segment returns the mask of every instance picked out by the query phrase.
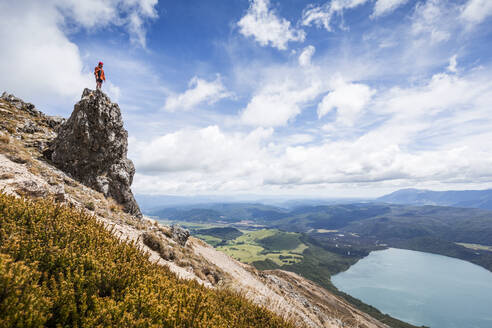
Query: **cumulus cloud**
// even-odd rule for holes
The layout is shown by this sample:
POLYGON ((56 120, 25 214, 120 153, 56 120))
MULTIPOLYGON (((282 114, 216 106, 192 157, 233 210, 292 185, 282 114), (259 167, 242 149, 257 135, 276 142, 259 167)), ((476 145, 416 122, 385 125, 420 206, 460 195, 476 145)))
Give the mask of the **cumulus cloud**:
POLYGON ((484 21, 488 17, 492 15, 492 2, 488 0, 469 0, 464 6, 460 16, 465 22, 472 26, 480 23, 484 21))
POLYGON ((241 122, 248 125, 269 127, 282 126, 286 124, 300 113, 304 104, 316 98, 322 91, 322 83, 318 80, 314 78, 303 81, 293 79, 289 80, 271 82, 258 90, 254 95, 246 107, 242 112, 240 118, 241 122))
POLYGON ((278 17, 276 13, 269 8, 270 3, 269 0, 251 0, 249 8, 245 16, 243 16, 237 24, 240 29, 240 33, 247 37, 252 37, 262 46, 266 46, 270 45, 280 50, 286 50, 288 42, 304 41, 305 37, 305 33, 303 30, 292 27, 290 22, 284 18, 278 17))
POLYGON ((87 0, 83 1, 75 0, 48 0, 47 3, 50 3, 60 10, 64 16, 73 20, 79 25, 85 28, 100 28, 112 25, 121 26, 125 27, 129 33, 131 41, 145 47, 146 41, 145 21, 149 19, 153 19, 157 18, 157 13, 155 7, 159 0, 87 0))
MULTIPOLYGON (((44 103, 49 99, 52 106, 64 99, 72 101, 79 96, 83 87, 93 86, 92 67, 85 67, 78 46, 70 40, 67 34, 74 29, 88 29, 92 30, 113 25, 126 26, 131 36, 138 32, 141 37, 136 37, 139 44, 144 44, 144 31, 143 25, 131 31, 132 23, 128 19, 128 14, 135 11, 142 21, 156 16, 154 6, 158 0, 113 0, 109 1, 97 0, 84 1, 70 0, 63 1, 59 0, 35 1, 26 0, 24 1, 0 1, 0 38, 5 46, 0 53, 0 89, 9 91, 28 100, 44 103)), ((117 95, 117 86, 110 86, 112 94, 117 95)))
MULTIPOLYGON (((310 26, 314 24, 315 26, 324 28, 328 31, 332 31, 332 25, 331 27, 332 19, 336 16, 343 16, 343 11, 348 9, 352 9, 357 7, 369 1, 370 0, 333 0, 328 2, 321 6, 310 5, 304 9, 302 16, 302 25, 306 26, 310 26)), ((343 24, 339 25, 343 28, 343 24)))
POLYGON ((303 49, 303 50, 299 56, 298 61, 300 66, 306 67, 311 65, 311 59, 315 52, 315 47, 311 45, 310 45, 303 49))
POLYGON ((205 102, 209 104, 212 104, 224 98, 231 97, 232 95, 225 87, 222 82, 219 74, 216 79, 212 81, 207 81, 194 76, 189 83, 189 89, 183 93, 169 96, 163 108, 168 111, 185 110, 189 110, 198 105, 205 102))
POLYGON ((71 98, 80 95, 82 88, 92 83, 91 75, 83 73, 83 65, 78 48, 74 43, 70 42, 59 26, 63 18, 56 9, 43 3, 35 2, 30 3, 22 2, 3 2, 0 6, 0 38, 5 46, 0 53, 0 89, 8 90, 28 99, 36 95, 48 94, 71 98))
MULTIPOLYGON (((375 93, 363 84, 345 82, 331 92, 347 89, 352 97, 354 90, 366 95, 365 102, 370 101, 370 106, 363 110, 385 118, 360 135, 341 133, 334 138, 317 138, 312 134, 293 132, 280 136, 271 128, 255 128, 250 132, 242 133, 226 131, 214 125, 200 129, 183 129, 146 142, 136 142, 132 144, 137 171, 135 190, 142 193, 148 192, 175 193, 284 192, 290 190, 318 193, 339 184, 347 184, 360 187, 423 185, 492 184, 492 158, 489 141, 492 137, 492 119, 489 114, 492 103, 492 83, 487 72, 478 72, 464 77, 442 73, 409 87, 392 88, 375 93)), ((365 107, 359 104, 344 104, 347 97, 340 97, 339 106, 365 107)), ((341 124, 338 129, 352 129, 357 128, 341 124)))
POLYGON ((273 130, 269 129, 258 128, 247 134, 239 133, 227 134, 217 126, 210 126, 200 129, 185 129, 156 138, 149 143, 136 144, 136 150, 139 155, 136 160, 142 172, 151 173, 181 172, 190 171, 206 173, 211 172, 219 172, 236 166, 240 167, 244 161, 261 147, 261 142, 272 134, 273 130))
POLYGON ((273 129, 258 128, 248 133, 226 133, 217 126, 210 126, 200 129, 185 129, 164 135, 148 142, 141 142, 133 141, 130 147, 133 151, 132 156, 138 169, 133 189, 142 193, 193 193, 223 191, 246 191, 261 184, 263 168, 266 163, 266 149, 264 143, 273 133, 273 129))
POLYGON ((337 122, 342 124, 352 126, 370 101, 375 91, 368 86, 363 84, 353 83, 347 83, 340 79, 337 79, 334 90, 328 93, 319 104, 317 109, 318 117, 321 118, 333 110, 337 109, 337 122))
POLYGON ((378 0, 375 4, 373 14, 372 12, 371 18, 376 18, 381 16, 386 15, 392 12, 401 6, 408 2, 408 0, 378 0))

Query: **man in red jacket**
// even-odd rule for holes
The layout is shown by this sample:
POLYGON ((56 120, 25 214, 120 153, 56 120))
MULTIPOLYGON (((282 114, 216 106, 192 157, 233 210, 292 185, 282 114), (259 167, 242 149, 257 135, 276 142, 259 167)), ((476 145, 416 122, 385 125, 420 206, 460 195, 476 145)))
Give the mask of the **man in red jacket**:
POLYGON ((105 81, 105 76, 103 68, 103 63, 101 62, 99 62, 98 66, 95 67, 94 73, 96 80, 96 89, 101 89, 103 81, 105 81))

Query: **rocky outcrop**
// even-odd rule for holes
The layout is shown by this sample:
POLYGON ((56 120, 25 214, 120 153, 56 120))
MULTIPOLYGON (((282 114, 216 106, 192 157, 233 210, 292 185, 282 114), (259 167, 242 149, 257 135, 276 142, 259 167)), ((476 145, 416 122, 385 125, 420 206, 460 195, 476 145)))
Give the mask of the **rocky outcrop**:
POLYGON ((181 227, 179 225, 173 224, 171 227, 171 234, 172 238, 182 246, 185 246, 187 241, 190 236, 190 232, 188 230, 181 227))
MULTIPOLYGON (((4 91, 0 97, 0 100, 4 101, 8 103, 15 108, 20 112, 24 112, 29 115, 32 119, 26 118, 24 124, 20 129, 21 132, 29 133, 42 132, 43 130, 39 125, 40 121, 49 127, 55 130, 62 124, 65 122, 65 119, 59 116, 52 116, 46 115, 40 111, 38 111, 32 103, 25 102, 21 99, 5 92, 4 91), (34 122, 31 120, 35 118, 38 119, 38 122, 34 122)), ((0 124, 0 129, 2 126, 0 124)))
POLYGON ((124 129, 120 110, 117 104, 112 102, 102 91, 85 89, 79 102, 74 106, 74 110, 68 120, 58 128, 58 135, 53 141, 50 147, 50 151, 46 153, 55 165, 84 184, 102 193, 107 197, 112 197, 119 203, 123 205, 124 211, 138 217, 143 216, 130 189, 135 171, 132 161, 127 158, 128 140, 128 132, 124 129))

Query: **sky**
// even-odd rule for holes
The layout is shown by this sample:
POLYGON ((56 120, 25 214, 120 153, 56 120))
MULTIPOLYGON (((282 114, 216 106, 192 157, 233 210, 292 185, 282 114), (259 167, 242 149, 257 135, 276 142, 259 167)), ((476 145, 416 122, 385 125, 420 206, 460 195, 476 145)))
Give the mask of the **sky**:
POLYGON ((107 80, 102 89, 120 106, 129 136, 129 156, 137 167, 132 190, 138 194, 167 195, 282 195, 314 197, 374 197, 402 188, 424 188, 438 190, 492 188, 492 1, 488 0, 281 0, 84 0, 0 0, 0 91, 6 91, 34 104, 46 114, 68 117, 85 87, 96 88, 92 72, 99 61, 103 61, 107 80))

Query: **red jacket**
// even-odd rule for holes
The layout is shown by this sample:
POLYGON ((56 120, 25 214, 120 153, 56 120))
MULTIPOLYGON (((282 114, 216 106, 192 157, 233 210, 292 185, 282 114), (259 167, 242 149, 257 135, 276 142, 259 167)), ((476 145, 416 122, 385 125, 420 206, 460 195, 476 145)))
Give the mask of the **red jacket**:
POLYGON ((96 66, 95 69, 94 73, 96 80, 101 79, 101 80, 105 81, 105 76, 103 68, 99 66, 96 66))

